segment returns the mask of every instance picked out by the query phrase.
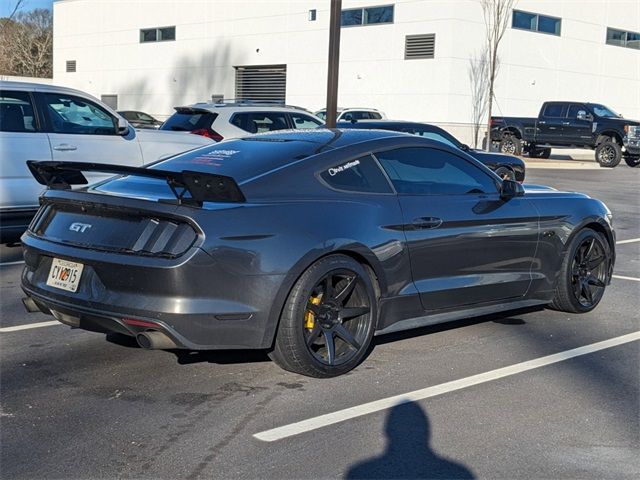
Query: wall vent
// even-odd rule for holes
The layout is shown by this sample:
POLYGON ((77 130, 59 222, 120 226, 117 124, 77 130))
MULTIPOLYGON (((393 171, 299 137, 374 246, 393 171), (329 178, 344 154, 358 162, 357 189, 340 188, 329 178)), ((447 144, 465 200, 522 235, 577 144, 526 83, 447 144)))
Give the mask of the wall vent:
POLYGON ((70 73, 76 72, 76 60, 67 60, 66 63, 66 72, 72 72, 70 73))
POLYGON ((235 66, 236 72, 235 78, 236 82, 236 100, 257 101, 264 101, 276 103, 285 103, 286 93, 286 65, 271 65, 267 66, 235 66))
POLYGON ((405 59, 433 59, 435 51, 435 34, 422 34, 420 35, 407 35, 405 43, 405 59))

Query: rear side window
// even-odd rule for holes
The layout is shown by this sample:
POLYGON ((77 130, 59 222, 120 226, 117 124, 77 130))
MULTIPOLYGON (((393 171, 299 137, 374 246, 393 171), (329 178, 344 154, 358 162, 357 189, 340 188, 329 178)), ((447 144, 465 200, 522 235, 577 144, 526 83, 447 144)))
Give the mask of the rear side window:
POLYGON ((45 93, 44 96, 46 110, 51 123, 52 128, 54 133, 75 134, 116 135, 116 121, 106 110, 94 103, 82 98, 70 95, 63 95, 51 93, 45 93))
POLYGON ((36 132, 36 126, 33 107, 29 96, 27 92, 6 91, 0 91, 0 131, 7 132, 36 132))
POLYGON ((376 153, 376 156, 387 173, 398 193, 403 194, 443 195, 480 194, 497 193, 497 186, 493 178, 463 159, 448 152, 438 149, 418 147, 419 148, 404 148, 376 153))
POLYGON ((294 128, 299 129, 317 128, 318 126, 323 125, 321 121, 310 116, 302 114, 292 113, 291 116, 294 128))
POLYGON ((557 118, 564 117, 564 114, 566 106, 562 104, 548 104, 545 108, 543 114, 544 117, 548 117, 557 118))
POLYGON ((204 111, 177 111, 164 122, 160 129, 162 130, 181 131, 189 131, 204 129, 211 130, 213 122, 217 116, 217 114, 204 111))
POLYGON ((289 128, 287 121, 286 114, 283 112, 244 112, 242 113, 238 113, 233 116, 230 123, 239 128, 249 133, 260 133, 281 130, 289 128))
POLYGON ((370 155, 339 164, 335 165, 324 171, 320 175, 322 179, 330 186, 336 189, 356 192, 379 193, 393 193, 389 183, 375 160, 370 155))

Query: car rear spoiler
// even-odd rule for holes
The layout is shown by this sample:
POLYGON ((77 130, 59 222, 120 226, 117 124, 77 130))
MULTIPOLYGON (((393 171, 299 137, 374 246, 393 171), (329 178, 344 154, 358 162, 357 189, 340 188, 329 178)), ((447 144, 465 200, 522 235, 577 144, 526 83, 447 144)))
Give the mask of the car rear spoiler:
POLYGON ((127 175, 161 179, 165 180, 176 198, 176 203, 182 205, 202 206, 203 202, 245 202, 245 197, 233 178, 226 176, 195 171, 184 170, 179 172, 155 169, 97 163, 52 161, 38 161, 28 160, 26 164, 36 180, 51 189, 70 189, 72 185, 85 185, 89 182, 82 172, 92 172, 111 173, 115 175, 127 175))

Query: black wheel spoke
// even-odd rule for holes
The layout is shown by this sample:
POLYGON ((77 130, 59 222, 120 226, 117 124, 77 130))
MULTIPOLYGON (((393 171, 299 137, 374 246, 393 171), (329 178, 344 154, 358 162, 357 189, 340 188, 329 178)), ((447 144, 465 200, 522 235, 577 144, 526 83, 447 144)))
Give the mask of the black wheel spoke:
POLYGON ((335 361, 335 344, 333 336, 333 330, 324 330, 323 335, 325 340, 327 356, 327 361, 329 365, 333 365, 335 361))
POLYGON ((579 270, 578 266, 576 262, 574 262, 572 266, 571 273, 572 277, 576 277, 579 276, 579 270))
POLYGON ((339 318, 343 320, 349 319, 361 316, 366 314, 370 312, 370 308, 365 306, 360 307, 347 307, 340 310, 339 314, 339 318))
POLYGON ((587 265, 590 270, 594 269, 603 262, 606 258, 604 254, 603 254, 593 258, 587 260, 587 265))
POLYGON ((584 254, 583 261, 585 261, 589 260, 593 252, 594 247, 596 242, 594 238, 590 238, 590 243, 586 249, 585 253, 584 254))
POLYGON ((356 274, 353 277, 349 278, 347 283, 345 287, 336 295, 335 299, 342 305, 343 305, 353 291, 357 283, 358 278, 356 274))
POLYGON ((318 305, 316 305, 310 302, 308 302, 307 306, 307 310, 311 311, 314 315, 314 316, 318 316, 319 312, 319 310, 318 305))
POLYGON ((578 278, 575 282, 573 286, 575 298, 579 300, 582 294, 582 280, 578 278))
POLYGON ((314 344, 319 337, 321 330, 320 324, 316 322, 313 328, 309 334, 307 338, 306 342, 309 347, 314 344))
POLYGON ((333 279, 333 275, 328 275, 326 279, 325 290, 323 298, 323 300, 328 300, 332 298, 333 298, 334 292, 333 279))
POLYGON ((582 285, 582 292, 584 296, 584 297, 591 305, 593 302, 593 298, 591 290, 587 282, 583 280, 582 285))
POLYGON ((605 287, 605 283, 593 275, 588 275, 586 283, 589 285, 593 285, 599 287, 605 287))
POLYGON ((335 334, 351 346, 357 350, 360 349, 360 345, 355 339, 349 330, 341 324, 337 324, 334 328, 335 334))

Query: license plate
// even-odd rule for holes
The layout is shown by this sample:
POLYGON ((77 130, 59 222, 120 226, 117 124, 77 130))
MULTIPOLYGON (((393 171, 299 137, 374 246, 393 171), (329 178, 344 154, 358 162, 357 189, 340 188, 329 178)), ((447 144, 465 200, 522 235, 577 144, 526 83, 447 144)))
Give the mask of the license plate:
POLYGON ((54 257, 52 263, 47 281, 47 285, 64 290, 72 292, 76 292, 79 284, 84 265, 80 263, 63 260, 54 257))

